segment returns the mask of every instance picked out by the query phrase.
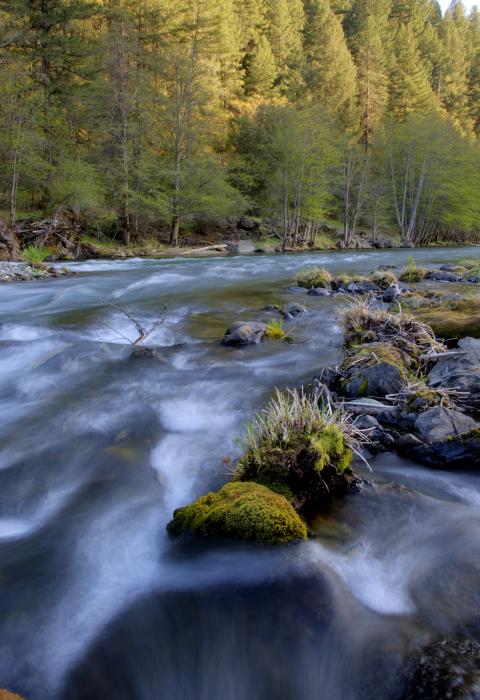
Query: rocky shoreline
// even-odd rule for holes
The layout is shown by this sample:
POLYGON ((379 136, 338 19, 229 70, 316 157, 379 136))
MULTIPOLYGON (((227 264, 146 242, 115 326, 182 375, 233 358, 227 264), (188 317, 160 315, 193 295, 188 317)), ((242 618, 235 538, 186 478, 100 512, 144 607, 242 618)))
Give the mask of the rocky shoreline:
POLYGON ((47 264, 32 265, 28 263, 14 262, 0 262, 0 283, 22 282, 29 281, 36 281, 44 279, 55 279, 73 275, 75 273, 63 267, 54 267, 47 264))

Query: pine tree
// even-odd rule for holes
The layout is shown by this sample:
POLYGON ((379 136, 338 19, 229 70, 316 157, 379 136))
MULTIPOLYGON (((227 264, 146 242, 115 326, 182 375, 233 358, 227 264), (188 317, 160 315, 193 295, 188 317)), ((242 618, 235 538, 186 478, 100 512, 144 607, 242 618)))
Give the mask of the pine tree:
POLYGON ((469 110, 473 125, 474 131, 480 137, 480 12, 475 6, 470 13, 469 21, 468 42, 470 62, 468 80, 468 96, 469 110))
POLYGON ((327 0, 307 0, 305 7, 306 17, 304 36, 304 46, 306 63, 305 70, 305 81, 312 98, 340 116, 346 125, 353 125, 356 121, 356 70, 352 56, 346 44, 342 26, 340 21, 332 11, 327 0))
POLYGON ((435 108, 436 100, 428 80, 427 73, 421 61, 415 36, 412 27, 400 24, 397 30, 395 38, 395 64, 392 72, 390 84, 390 110, 397 119, 403 120, 410 112, 426 113, 435 108))
POLYGON ((274 82, 277 76, 277 69, 271 47, 266 36, 262 35, 251 52, 246 63, 245 86, 246 95, 268 96, 272 94, 274 82))
POLYGON ((469 86, 468 82, 469 64, 465 41, 458 28, 459 20, 455 18, 453 13, 447 12, 442 25, 442 39, 445 49, 445 66, 440 91, 440 99, 441 103, 461 129, 469 133, 473 129, 468 100, 469 86))

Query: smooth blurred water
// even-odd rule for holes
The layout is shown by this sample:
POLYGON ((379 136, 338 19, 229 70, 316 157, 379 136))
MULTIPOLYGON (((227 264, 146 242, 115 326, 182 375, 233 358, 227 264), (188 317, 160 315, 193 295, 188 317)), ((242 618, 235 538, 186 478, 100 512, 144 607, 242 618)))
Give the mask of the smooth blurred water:
MULTIPOLYGON (((403 264, 411 250, 200 259, 93 261, 70 264, 78 274, 66 279, 0 286, 0 685, 24 694, 27 700, 235 700, 298 699, 347 700, 396 697, 401 662, 413 648, 434 636, 476 625, 480 600, 480 482, 477 474, 436 473, 387 454, 374 460, 370 484, 359 493, 333 505, 331 512, 314 523, 317 539, 287 547, 185 545, 168 539, 164 528, 175 508, 225 482, 246 423, 276 387, 297 386, 337 359, 340 333, 335 309, 342 301, 289 291, 297 270, 309 264, 322 264, 332 271, 369 271, 381 264, 403 264), (277 318, 262 307, 291 300, 307 303, 310 312, 297 321, 292 332, 297 344, 269 343, 243 349, 225 348, 218 342, 231 321, 277 318), (167 319, 148 340, 166 355, 167 364, 129 359, 132 324, 105 299, 127 309, 149 327, 167 304, 167 319)), ((478 253, 478 249, 415 250, 417 263, 448 262, 478 253)))

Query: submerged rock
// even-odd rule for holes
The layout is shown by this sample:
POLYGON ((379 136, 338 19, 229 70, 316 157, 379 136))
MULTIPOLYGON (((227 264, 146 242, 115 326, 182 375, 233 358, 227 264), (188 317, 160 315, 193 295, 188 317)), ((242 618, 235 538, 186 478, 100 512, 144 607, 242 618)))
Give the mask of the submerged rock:
MULTIPOLYGON (((325 288, 319 287, 313 287, 308 290, 308 294, 312 296, 324 296, 326 297, 331 295, 331 294, 330 290, 325 288)), ((305 290, 305 287, 300 289, 305 290)))
POLYGON ((307 308, 303 305, 296 302, 290 302, 281 308, 280 311, 283 316, 288 319, 307 312, 307 308))
POLYGON ((258 344, 264 335, 267 327, 265 324, 257 322, 248 322, 238 321, 229 326, 222 341, 223 344, 228 345, 239 345, 258 344))
POLYGON ((251 482, 233 482, 226 485, 217 492, 212 492, 198 499, 191 504, 175 511, 172 521, 167 526, 168 532, 173 535, 189 532, 206 537, 213 536, 255 541, 263 543, 284 543, 296 540, 306 539, 308 532, 306 525, 286 498, 260 484, 251 482))
POLYGON ((137 359, 154 360, 160 363, 164 364, 168 362, 167 358, 159 351, 154 348, 144 346, 140 346, 135 348, 130 355, 130 359, 137 359))
POLYGON ((464 637, 458 637, 453 639, 445 640, 432 644, 420 652, 416 658, 411 659, 404 674, 409 677, 406 690, 400 700, 477 700, 480 696, 480 646, 477 641, 464 637))

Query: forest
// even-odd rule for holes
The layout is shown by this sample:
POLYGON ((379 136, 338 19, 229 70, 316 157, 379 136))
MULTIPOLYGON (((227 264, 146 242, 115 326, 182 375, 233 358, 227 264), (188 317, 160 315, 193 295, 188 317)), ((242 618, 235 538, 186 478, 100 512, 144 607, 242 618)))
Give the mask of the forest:
POLYGON ((196 230, 222 229, 228 221, 246 214, 266 223, 278 234, 283 249, 312 245, 326 228, 338 231, 344 247, 350 247, 361 230, 373 239, 388 234, 407 246, 447 241, 474 241, 480 238, 480 15, 475 7, 468 13, 456 0, 443 15, 436 0, 0 0, 0 217, 8 226, 67 210, 84 229, 128 244, 140 236, 161 236, 173 246, 196 230))

